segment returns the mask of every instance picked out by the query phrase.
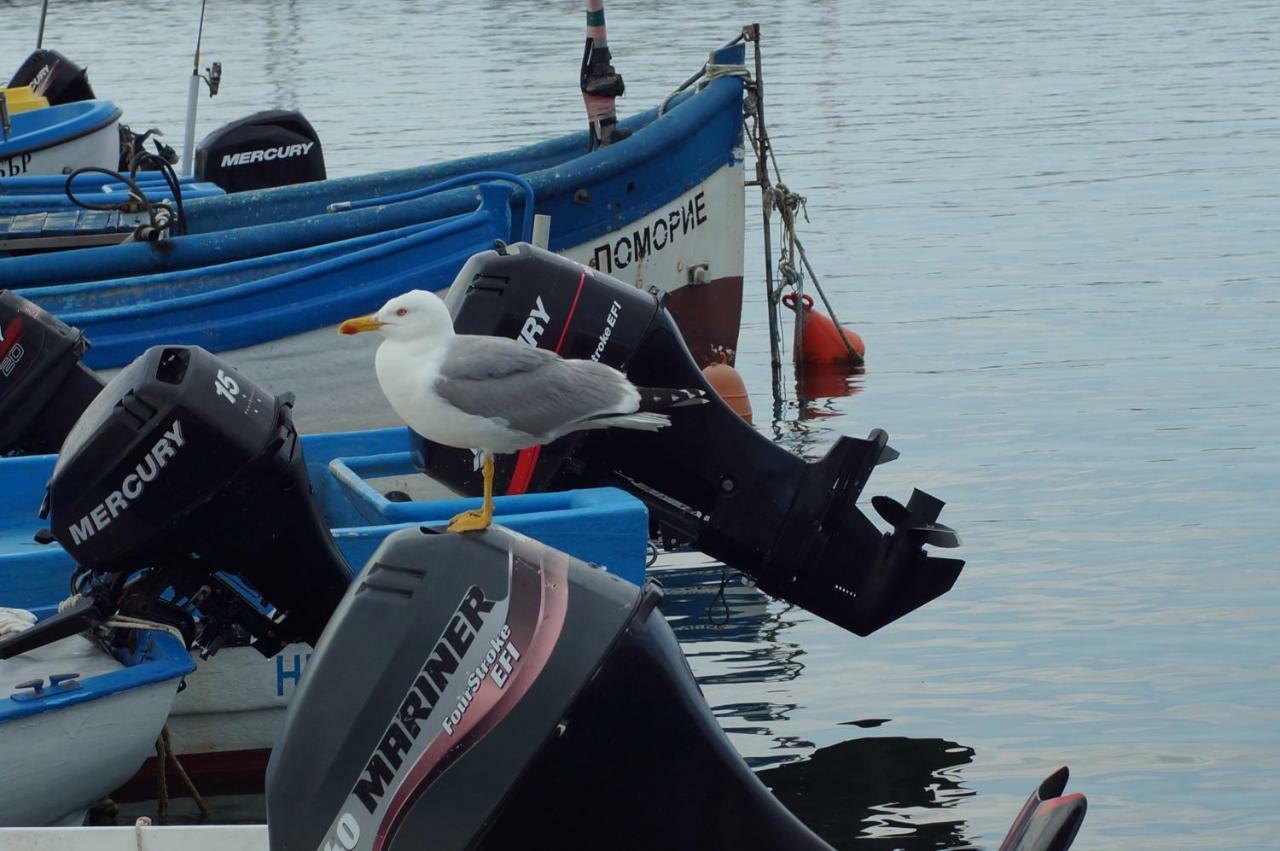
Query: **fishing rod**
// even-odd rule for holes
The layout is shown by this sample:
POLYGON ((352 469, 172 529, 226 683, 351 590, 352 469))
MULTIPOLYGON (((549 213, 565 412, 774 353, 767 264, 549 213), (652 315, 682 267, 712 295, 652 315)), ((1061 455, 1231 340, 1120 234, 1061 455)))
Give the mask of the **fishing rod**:
POLYGON ((221 72, 221 63, 215 61, 207 71, 207 76, 200 74, 200 57, 203 29, 207 0, 202 0, 200 18, 195 49, 193 59, 192 74, 189 81, 186 121, 184 131, 183 151, 180 170, 183 175, 194 175, 194 142, 199 86, 201 79, 208 85, 210 97, 216 95, 220 86, 221 72))
POLYGON ((43 0, 39 25, 37 39, 36 49, 39 51, 42 47, 43 38, 49 2, 47 0, 43 0))

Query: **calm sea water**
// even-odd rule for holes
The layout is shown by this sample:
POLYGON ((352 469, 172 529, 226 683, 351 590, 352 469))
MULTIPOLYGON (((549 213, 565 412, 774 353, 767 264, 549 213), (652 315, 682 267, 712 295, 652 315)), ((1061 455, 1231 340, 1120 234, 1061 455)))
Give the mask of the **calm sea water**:
MULTIPOLYGON (((784 800, 835 844, 847 848, 994 848, 1023 797, 1043 774, 1065 761, 1091 802, 1080 848, 1256 848, 1280 845, 1280 680, 1278 555, 1280 256, 1280 8, 1271 2, 976 2, 614 2, 608 5, 611 44, 628 85, 627 112, 649 106, 702 62, 706 52, 755 19, 764 25, 768 114, 785 182, 809 199, 804 242, 843 319, 869 342, 867 374, 835 383, 840 396, 805 400, 793 388, 772 425, 758 221, 749 219, 747 320, 739 359, 763 430, 811 458, 840 436, 885 427, 903 458, 875 473, 867 492, 904 497, 918 485, 949 501, 942 519, 960 530, 969 564, 952 594, 865 640, 729 582, 730 623, 717 629, 705 617, 723 573, 711 564, 666 573, 672 616, 709 701, 733 740, 784 800)), ((224 93, 201 104, 201 133, 259 107, 300 107, 317 125, 333 175, 407 165, 530 142, 583 124, 576 80, 582 4, 546 0, 386 3, 213 0, 205 27, 205 59, 224 62, 224 93)), ((46 40, 89 67, 96 90, 121 102, 133 127, 160 126, 178 144, 198 2, 53 2, 46 40)), ((39 3, 0 1, 0 65, 15 66, 34 42, 39 3)))

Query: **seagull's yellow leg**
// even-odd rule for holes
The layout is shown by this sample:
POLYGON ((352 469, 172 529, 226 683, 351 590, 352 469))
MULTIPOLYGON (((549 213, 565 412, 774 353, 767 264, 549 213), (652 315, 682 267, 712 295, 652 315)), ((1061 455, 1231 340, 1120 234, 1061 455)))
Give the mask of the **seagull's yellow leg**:
POLYGON ((484 498, 482 507, 478 510, 472 510, 461 513, 452 518, 447 528, 451 532, 462 532, 483 530, 491 524, 493 515, 493 485, 495 474, 495 467, 492 454, 485 452, 483 468, 484 498))

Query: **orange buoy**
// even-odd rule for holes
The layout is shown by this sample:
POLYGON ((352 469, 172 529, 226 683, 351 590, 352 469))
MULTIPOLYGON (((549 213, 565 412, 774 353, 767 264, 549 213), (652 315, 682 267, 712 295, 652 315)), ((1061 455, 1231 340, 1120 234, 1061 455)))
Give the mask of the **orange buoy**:
POLYGON ((722 361, 703 368, 702 373, 712 387, 724 402, 747 423, 752 423, 752 410, 744 381, 736 369, 722 361))
MULTIPOLYGON (((813 308, 814 303, 812 297, 806 294, 801 297, 803 307, 802 320, 803 324, 801 345, 793 350, 795 359, 798 364, 850 364, 862 367, 865 354, 865 345, 860 336, 851 330, 837 325, 829 318, 813 308), (851 357, 850 346, 857 355, 851 357)), ((782 299, 783 305, 794 311, 796 307, 796 294, 790 291, 782 299)))

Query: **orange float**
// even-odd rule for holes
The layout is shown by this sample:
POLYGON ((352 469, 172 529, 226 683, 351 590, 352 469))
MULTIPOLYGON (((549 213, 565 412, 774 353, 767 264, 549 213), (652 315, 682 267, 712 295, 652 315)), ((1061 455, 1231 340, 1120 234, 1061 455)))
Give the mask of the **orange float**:
POLYGON ((745 384, 739 372, 723 361, 711 364, 701 370, 703 375, 722 400, 747 423, 752 423, 752 410, 745 384))
MULTIPOLYGON (((812 297, 806 294, 801 297, 803 323, 801 346, 793 348, 796 364, 847 364, 858 367, 862 366, 865 355, 865 344, 856 332, 838 325, 828 317, 815 310, 812 297), (855 354, 851 356, 850 347, 855 354)), ((794 311, 797 301, 795 293, 790 291, 780 299, 783 305, 794 311)))

